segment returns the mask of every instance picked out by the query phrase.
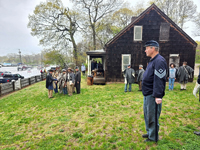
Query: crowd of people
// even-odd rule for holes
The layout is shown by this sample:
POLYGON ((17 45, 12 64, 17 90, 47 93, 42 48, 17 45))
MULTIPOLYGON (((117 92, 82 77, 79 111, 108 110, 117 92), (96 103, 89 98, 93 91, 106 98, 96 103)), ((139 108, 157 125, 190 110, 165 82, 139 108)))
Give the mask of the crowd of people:
MULTIPOLYGON (((143 69, 143 65, 139 65, 139 70, 137 80, 139 87, 139 91, 142 91, 144 97, 143 102, 144 120, 147 133, 142 135, 142 137, 147 139, 143 142, 149 142, 153 141, 157 142, 159 139, 158 131, 159 133, 159 118, 161 113, 162 107, 162 100, 165 94, 166 80, 169 79, 169 91, 172 91, 174 87, 174 83, 177 77, 181 86, 180 90, 186 90, 186 85, 191 75, 194 70, 184 62, 182 66, 177 69, 174 63, 170 64, 170 68, 167 67, 167 63, 165 59, 159 53, 159 46, 158 42, 152 40, 145 43, 146 48, 145 52, 147 56, 151 58, 147 66, 146 70, 143 69)), ((71 96, 75 91, 74 86, 78 95, 80 92, 81 74, 78 67, 76 67, 76 73, 74 74, 72 69, 68 67, 68 70, 63 69, 62 72, 58 70, 50 70, 48 75, 46 79, 46 87, 48 90, 48 94, 49 98, 52 98, 53 88, 56 94, 59 88, 60 93, 71 96)), ((127 92, 127 87, 129 92, 131 92, 131 85, 135 80, 135 70, 131 68, 131 65, 128 65, 127 69, 124 70, 125 86, 124 91, 127 92)), ((85 68, 82 64, 81 69, 82 73, 85 74, 85 68)), ((200 132, 195 132, 195 134, 200 135, 200 132)), ((200 82, 200 75, 199 77, 199 84, 200 82)))
POLYGON ((55 67, 57 68, 53 70, 51 69, 50 69, 46 79, 46 87, 48 90, 48 96, 49 98, 53 98, 53 89, 55 93, 59 93, 65 95, 72 96, 74 92, 75 94, 75 88, 77 94, 80 94, 81 75, 78 65, 77 67, 76 65, 75 69, 76 73, 74 73, 74 70, 70 68, 66 69, 68 70, 64 69, 60 70, 59 67, 55 67))
MULTIPOLYGON (((184 61, 182 66, 178 67, 180 68, 174 68, 176 67, 174 63, 171 63, 169 68, 167 72, 166 70, 166 76, 168 80, 169 84, 169 91, 172 91, 174 87, 174 83, 177 78, 180 85, 180 90, 186 90, 186 86, 188 82, 189 78, 191 78, 192 74, 194 70, 189 66, 188 67, 187 62, 184 61)), ((125 86, 124 91, 127 92, 127 88, 129 84, 129 93, 131 90, 131 84, 135 83, 135 70, 131 68, 131 65, 128 65, 126 70, 125 68, 124 73, 125 86)), ((137 91, 142 91, 142 83, 143 75, 145 71, 143 68, 143 65, 139 65, 139 70, 138 75, 136 80, 136 84, 137 82, 139 86, 139 90, 137 91)))

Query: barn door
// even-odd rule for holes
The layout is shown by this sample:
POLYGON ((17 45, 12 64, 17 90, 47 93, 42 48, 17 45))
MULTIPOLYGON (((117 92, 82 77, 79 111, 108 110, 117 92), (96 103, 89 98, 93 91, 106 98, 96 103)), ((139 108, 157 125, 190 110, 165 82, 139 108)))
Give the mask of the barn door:
POLYGON ((170 54, 169 59, 169 65, 172 63, 174 63, 177 69, 180 65, 180 59, 179 54, 170 54))

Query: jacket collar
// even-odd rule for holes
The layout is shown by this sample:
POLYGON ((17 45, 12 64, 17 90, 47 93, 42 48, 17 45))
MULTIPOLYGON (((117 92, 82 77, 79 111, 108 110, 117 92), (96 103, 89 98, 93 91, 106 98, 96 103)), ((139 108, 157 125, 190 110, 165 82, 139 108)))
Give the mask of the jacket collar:
POLYGON ((161 54, 157 54, 156 56, 150 59, 150 61, 152 61, 160 55, 161 54))

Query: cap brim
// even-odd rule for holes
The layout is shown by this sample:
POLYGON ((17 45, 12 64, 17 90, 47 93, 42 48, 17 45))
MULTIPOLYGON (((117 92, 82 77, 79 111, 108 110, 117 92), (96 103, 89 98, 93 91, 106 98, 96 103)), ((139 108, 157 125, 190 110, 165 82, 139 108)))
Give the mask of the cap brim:
POLYGON ((149 45, 144 45, 144 47, 147 47, 151 45, 149 45))

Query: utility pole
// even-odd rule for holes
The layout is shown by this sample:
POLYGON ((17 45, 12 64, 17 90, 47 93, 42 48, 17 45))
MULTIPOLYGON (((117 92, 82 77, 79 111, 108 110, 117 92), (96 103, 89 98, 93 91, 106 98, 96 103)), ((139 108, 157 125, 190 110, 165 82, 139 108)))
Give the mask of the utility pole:
POLYGON ((19 51, 20 63, 22 63, 21 56, 21 52, 19 48, 19 51))

